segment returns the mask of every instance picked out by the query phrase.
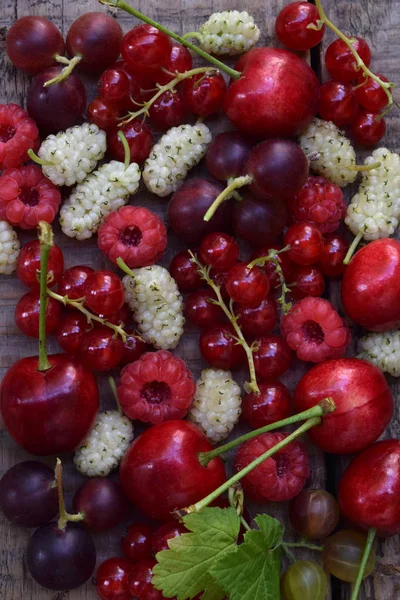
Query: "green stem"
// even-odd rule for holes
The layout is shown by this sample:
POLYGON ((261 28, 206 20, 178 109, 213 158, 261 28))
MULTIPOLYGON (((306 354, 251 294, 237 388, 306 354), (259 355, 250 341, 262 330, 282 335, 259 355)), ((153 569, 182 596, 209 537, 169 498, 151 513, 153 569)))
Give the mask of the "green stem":
POLYGON ((129 144, 123 131, 119 131, 118 133, 118 137, 120 140, 123 146, 124 150, 124 162, 125 170, 129 167, 130 163, 131 156, 129 144))
POLYGON ((41 165, 42 166, 54 166, 54 163, 52 162, 41 159, 32 149, 28 149, 27 153, 30 159, 37 164, 41 165))
POLYGON ((115 380, 113 376, 109 376, 108 378, 108 382, 113 394, 120 416, 123 416, 123 412, 122 407, 119 401, 117 390, 117 388, 115 380))
POLYGON ((74 69, 77 64, 81 61, 83 57, 81 55, 77 55, 71 59, 67 59, 68 63, 64 60, 60 61, 58 58, 57 60, 67 65, 68 66, 64 67, 59 75, 47 81, 43 85, 43 87, 47 87, 57 83, 59 83, 67 79, 74 69))
POLYGON ((363 236, 363 231, 360 230, 357 234, 353 240, 352 244, 351 244, 347 253, 343 261, 343 264, 347 265, 350 261, 357 247, 363 236))
POLYGON ((200 40, 202 36, 201 35, 199 32, 195 31, 193 32, 189 32, 183 35, 182 38, 186 40, 187 39, 192 38, 200 40))
POLYGON ((62 465, 61 460, 57 458, 56 466, 55 470, 55 474, 57 485, 58 494, 59 510, 58 529, 64 532, 68 522, 78 522, 83 520, 85 516, 84 513, 70 514, 66 511, 64 499, 62 480, 62 465))
POLYGON ((67 58, 67 57, 59 55, 60 54, 55 54, 54 57, 56 61, 62 64, 69 65, 70 63, 70 59, 67 58))
POLYGON ((185 39, 152 19, 148 17, 127 3, 123 0, 99 0, 100 3, 109 6, 119 8, 142 21, 151 25, 183 45, 187 47, 204 59, 228 74, 231 78, 236 79, 240 78, 241 73, 233 69, 185 39))
POLYGON ((213 216, 221 204, 232 195, 235 190, 251 183, 253 179, 251 176, 247 175, 245 176, 241 176, 234 179, 229 184, 225 189, 214 201, 207 211, 204 216, 204 221, 209 221, 213 216))
POLYGON ((359 165, 351 165, 347 167, 350 171, 351 170, 359 172, 369 171, 380 167, 381 166, 381 162, 377 161, 369 164, 359 165))
MULTIPOLYGON (((285 277, 280 263, 277 255, 284 252, 290 250, 290 244, 279 250, 274 249, 270 249, 267 256, 257 258, 248 264, 249 269, 255 266, 262 266, 269 261, 273 262, 280 281, 281 287, 281 295, 277 300, 284 314, 288 313, 292 307, 292 302, 286 302, 286 294, 290 292, 291 288, 286 283, 285 277)), ((291 284, 292 287, 297 284, 291 284)))
POLYGON ((370 528, 368 531, 368 535, 357 577, 351 596, 351 600, 357 600, 361 584, 364 577, 365 568, 376 536, 376 529, 370 528))
POLYGON ((121 257, 118 257, 116 261, 117 266, 126 274, 131 277, 134 278, 135 276, 133 272, 127 265, 121 257))
POLYGON ((51 249, 54 244, 53 237, 53 232, 49 223, 41 221, 39 225, 40 257, 40 302, 39 325, 39 352, 38 371, 45 371, 50 369, 51 365, 48 359, 46 341, 46 332, 47 286, 48 267, 49 255, 51 249))
POLYGON ((283 543, 283 546, 285 546, 288 548, 305 548, 316 551, 322 552, 323 550, 323 546, 321 546, 305 543, 307 542, 289 543, 285 543, 287 542, 283 543))
POLYGON ((336 407, 332 398, 326 398, 311 408, 274 423, 270 424, 249 432, 225 444, 207 452, 202 452, 198 454, 199 463, 205 468, 212 459, 223 454, 247 441, 264 433, 288 426, 296 423, 300 421, 305 421, 311 418, 321 417, 334 411, 336 407))

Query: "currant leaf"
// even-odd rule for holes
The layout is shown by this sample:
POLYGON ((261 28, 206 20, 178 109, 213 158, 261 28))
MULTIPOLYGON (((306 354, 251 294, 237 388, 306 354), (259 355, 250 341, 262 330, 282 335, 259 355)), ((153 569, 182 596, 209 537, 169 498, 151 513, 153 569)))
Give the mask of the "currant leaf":
POLYGON ((162 591, 165 597, 180 600, 191 599, 204 590, 203 600, 222 600, 226 594, 210 575, 210 570, 216 560, 223 556, 225 552, 234 546, 240 527, 240 520, 235 509, 206 508, 200 513, 189 514, 183 518, 184 525, 191 532, 172 539, 168 542, 170 549, 157 553, 156 558, 158 564, 154 567, 152 582, 156 588, 162 591))

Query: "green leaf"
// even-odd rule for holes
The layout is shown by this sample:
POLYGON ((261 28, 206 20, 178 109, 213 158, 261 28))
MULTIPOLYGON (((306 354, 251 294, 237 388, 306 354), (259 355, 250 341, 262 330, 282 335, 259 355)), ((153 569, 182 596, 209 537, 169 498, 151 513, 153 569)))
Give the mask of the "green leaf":
POLYGON ((267 515, 258 515, 255 520, 260 529, 248 531, 245 535, 243 544, 229 548, 217 561, 211 569, 211 575, 224 590, 231 600, 280 600, 281 551, 279 547, 282 540, 283 528, 280 522, 267 515))
POLYGON ((168 598, 175 597, 179 600, 191 599, 204 590, 202 600, 222 600, 226 594, 210 575, 210 569, 215 562, 219 558, 230 548, 234 546, 240 527, 240 520, 234 508, 206 508, 200 513, 193 513, 184 517, 183 522, 187 529, 191 532, 172 539, 168 542, 170 550, 160 552, 155 556, 158 563, 154 568, 152 583, 168 598))

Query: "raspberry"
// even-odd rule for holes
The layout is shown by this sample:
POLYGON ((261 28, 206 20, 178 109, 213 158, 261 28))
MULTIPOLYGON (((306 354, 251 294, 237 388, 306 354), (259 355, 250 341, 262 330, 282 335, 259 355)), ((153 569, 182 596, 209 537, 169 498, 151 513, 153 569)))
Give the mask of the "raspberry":
POLYGON ((346 322, 342 319, 329 301, 319 298, 309 297, 301 300, 294 305, 288 314, 283 316, 281 324, 281 331, 288 345, 297 352, 297 357, 302 360, 317 363, 333 358, 338 358, 343 356, 351 340, 350 331, 346 322))
POLYGON ((0 219, 8 222, 23 229, 34 229, 41 220, 51 223, 54 219, 61 201, 61 193, 52 182, 44 176, 41 169, 33 164, 19 168, 7 169, 0 178, 0 219))
POLYGON ((5 169, 18 167, 29 160, 27 153, 29 149, 37 149, 39 142, 39 133, 36 125, 32 118, 17 104, 10 104, 6 105, 0 104, 0 169, 5 169))
POLYGON ((346 207, 340 187, 332 183, 323 177, 310 176, 304 185, 289 204, 294 220, 298 222, 303 221, 311 222, 315 224, 323 234, 335 232, 339 227, 341 221, 346 216, 346 207))
POLYGON ((100 249, 112 262, 116 263, 117 258, 121 257, 130 268, 146 267, 152 265, 160 259, 167 245, 167 238, 165 225, 157 215, 146 208, 142 207, 124 206, 108 215, 98 231, 98 244, 100 249))
POLYGON ((168 420, 181 419, 186 415, 192 402, 196 387, 191 373, 182 359, 174 356, 169 352, 164 350, 160 350, 156 352, 148 352, 141 356, 139 360, 124 367, 121 373, 121 383, 118 389, 118 397, 125 414, 132 419, 158 424, 168 420))
MULTIPOLYGON (((301 443, 293 441, 255 468, 241 480, 245 493, 252 499, 257 502, 290 500, 300 492, 310 474, 308 456, 301 443)), ((243 443, 240 447, 236 455, 235 467, 238 472, 271 448, 285 439, 288 434, 282 433, 266 433, 243 443)))

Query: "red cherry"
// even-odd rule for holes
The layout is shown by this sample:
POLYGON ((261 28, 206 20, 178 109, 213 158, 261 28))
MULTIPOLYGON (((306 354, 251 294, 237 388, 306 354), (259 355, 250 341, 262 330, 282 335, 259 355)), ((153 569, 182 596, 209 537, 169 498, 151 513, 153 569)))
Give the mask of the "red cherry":
POLYGON ((114 105, 119 106, 129 97, 130 91, 130 82, 127 74, 123 69, 112 68, 103 72, 99 81, 99 96, 114 105))
POLYGON ((374 442, 382 433, 392 417, 393 411, 393 399, 391 391, 382 372, 372 364, 355 358, 342 358, 326 361, 315 366, 302 377, 295 390, 294 399, 295 408, 297 412, 303 411, 315 405, 324 398, 331 397, 335 403, 337 409, 332 413, 325 416, 321 425, 309 431, 309 436, 317 446, 327 452, 342 454, 349 454, 357 452, 374 442))
POLYGON ((229 295, 226 288, 226 283, 228 272, 229 271, 214 271, 212 268, 210 271, 210 276, 211 278, 214 282, 220 289, 221 294, 222 298, 226 300, 229 299, 229 295))
MULTIPOLYGON (((378 112, 386 108, 388 101, 388 97, 383 88, 375 81, 369 77, 361 76, 356 82, 355 93, 356 99, 363 108, 369 111, 378 112)), ((389 81, 383 74, 376 74, 382 81, 387 82, 389 81)))
POLYGON ((276 301, 270 296, 266 296, 258 306, 254 307, 250 307, 239 304, 235 305, 234 312, 238 319, 238 323, 244 335, 253 337, 264 335, 270 333, 277 323, 278 319, 278 313, 276 301))
POLYGON ((113 159, 124 162, 125 154, 124 148, 121 141, 118 136, 119 131, 122 131, 127 139, 130 151, 130 163, 135 162, 141 164, 148 158, 153 144, 153 137, 149 128, 141 120, 135 120, 121 127, 115 127, 108 132, 107 141, 109 151, 113 159))
POLYGON ((258 306, 267 295, 269 291, 269 283, 267 278, 257 266, 251 268, 245 263, 238 263, 229 270, 226 281, 226 288, 229 295, 233 301, 246 306, 254 307, 258 306))
POLYGON ((164 598, 163 594, 153 586, 152 581, 153 573, 152 569, 157 563, 154 559, 139 561, 132 569, 129 580, 129 593, 137 600, 163 600, 164 598))
POLYGON ((117 124, 119 113, 116 107, 108 100, 104 98, 96 98, 88 105, 87 114, 88 121, 96 125, 101 129, 107 131, 117 126, 117 124))
POLYGON ((376 144, 384 137, 386 130, 386 123, 385 119, 381 117, 379 113, 363 111, 352 123, 351 131, 351 135, 357 144, 364 146, 372 146, 376 144))
MULTIPOLYGON (((21 249, 18 258, 16 273, 19 280, 28 287, 34 290, 39 290, 40 286, 37 276, 40 269, 40 243, 37 239, 26 243, 21 249)), ((63 274, 64 266, 64 259, 62 251, 57 245, 53 245, 49 252, 48 275, 48 287, 54 287, 60 280, 63 274)))
POLYGON ((121 281, 115 273, 107 270, 98 270, 88 275, 84 284, 84 288, 85 303, 88 308, 98 314, 106 315, 111 314, 120 309, 124 303, 124 289, 121 281))
POLYGON ((276 30, 276 34, 280 42, 292 50, 301 51, 305 51, 314 47, 320 43, 323 37, 325 30, 325 24, 320 30, 308 29, 308 25, 312 24, 316 26, 319 20, 319 14, 317 9, 314 5, 307 2, 292 2, 283 8, 278 14, 275 25, 276 30))
POLYGON ((140 338, 139 334, 136 329, 133 325, 124 328, 127 334, 126 340, 123 344, 123 354, 122 358, 120 362, 121 366, 123 366, 136 361, 146 352, 151 351, 151 347, 145 342, 140 338))
POLYGON ((178 537, 184 533, 189 533, 185 526, 181 523, 177 521, 171 521, 164 524, 156 530, 153 536, 152 543, 153 554, 155 555, 159 552, 169 549, 168 540, 178 537))
POLYGON ((208 289, 193 292, 185 299, 184 311, 185 317, 198 327, 203 328, 209 327, 223 320, 224 315, 220 307, 210 302, 209 299, 215 299, 215 295, 213 291, 208 289))
POLYGON ((232 236, 222 232, 212 232, 205 237, 201 243, 200 248, 200 261, 204 264, 209 265, 215 269, 224 271, 228 270, 236 264, 239 254, 239 248, 237 243, 232 236))
MULTIPOLYGON (((360 73, 357 67, 355 59, 350 49, 344 41, 338 38, 328 46, 325 55, 325 60, 326 66, 332 78, 339 81, 346 82, 351 81, 358 78, 360 73)), ((352 36, 353 46, 367 67, 369 67, 371 60, 371 51, 366 41, 356 36, 352 36)))
MULTIPOLYGON (((40 295, 38 291, 31 291, 20 298, 15 309, 15 321, 17 326, 24 335, 31 337, 38 338, 39 332, 40 295)), ((53 335, 61 319, 62 307, 61 303, 51 298, 48 298, 46 308, 46 335, 49 336, 53 335)))
POLYGON ((259 384, 260 394, 251 393, 244 395, 242 402, 242 414, 244 418, 251 427, 255 429, 274 423, 287 418, 292 414, 292 399, 290 393, 284 384, 279 381, 272 381, 268 382, 263 382, 259 384))
POLYGON ((194 114, 203 117, 207 117, 221 110, 226 95, 227 87, 224 79, 220 73, 209 74, 209 75, 202 73, 185 80, 182 85, 182 91, 184 100, 190 111, 194 114))
POLYGON ((321 86, 319 113, 322 119, 333 122, 338 127, 343 127, 351 124, 358 114, 359 110, 359 106, 353 89, 350 83, 342 83, 338 81, 328 81, 321 86))
POLYGON ((121 51, 122 56, 133 72, 144 73, 153 70, 158 70, 164 63, 171 52, 172 45, 171 40, 167 35, 150 25, 144 24, 137 26, 128 32, 124 37, 122 42, 121 51))
POLYGON ((204 283, 199 273, 197 266, 193 263, 189 252, 184 250, 174 256, 170 264, 169 270, 171 275, 175 280, 181 292, 188 292, 197 290, 202 287, 204 283))
POLYGON ((313 266, 302 266, 300 264, 294 272, 294 277, 289 284, 293 298, 299 300, 309 296, 316 297, 321 297, 325 289, 325 282, 324 277, 320 270, 313 266))
POLYGON ((187 115, 187 106, 181 94, 176 91, 166 91, 152 104, 149 110, 149 115, 153 125, 158 129, 163 131, 180 125, 185 122, 187 115))
POLYGON ((97 584, 96 592, 102 600, 131 600, 131 595, 129 589, 129 578, 133 567, 128 561, 120 557, 114 557, 103 562, 98 569, 96 578, 97 584))
POLYGON ((58 293, 63 296, 68 296, 71 300, 76 300, 84 297, 84 285, 89 275, 94 274, 94 269, 88 266, 78 265, 66 270, 62 276, 58 286, 58 293))
POLYGON ((293 358, 293 353, 283 338, 277 335, 268 335, 257 340, 259 347, 254 354, 254 361, 256 374, 263 378, 275 378, 279 377, 290 368, 293 358))
POLYGON ((154 530, 154 527, 144 522, 135 522, 128 526, 126 534, 121 537, 121 548, 124 555, 129 561, 133 563, 151 558, 152 554, 152 542, 154 530))
POLYGON ((85 336, 79 352, 79 358, 86 367, 92 370, 101 371, 107 371, 113 369, 121 362, 124 350, 122 341, 120 337, 114 337, 115 333, 111 328, 105 327, 101 327, 88 332, 85 336))
POLYGON ((125 455, 120 468, 120 481, 129 498, 149 517, 163 521, 170 521, 172 511, 192 504, 205 496, 225 481, 225 473, 222 461, 218 458, 211 460, 206 467, 200 466, 197 453, 210 451, 212 447, 203 434, 193 423, 182 421, 170 421, 151 427, 135 439, 125 455))
POLYGON ((345 471, 339 486, 338 499, 341 512, 345 518, 362 527, 377 529, 379 535, 395 535, 400 533, 400 505, 398 501, 400 490, 400 441, 396 439, 387 439, 374 444, 355 457, 345 471))
POLYGON ((91 326, 89 325, 85 316, 81 313, 77 311, 70 311, 63 315, 63 317, 56 330, 56 339, 63 351, 71 355, 77 355, 82 345, 87 332, 91 330, 91 326))
POLYGON ((211 366, 219 369, 234 370, 240 367, 243 363, 245 359, 245 355, 243 347, 237 344, 235 338, 236 334, 230 325, 218 325, 204 331, 201 335, 200 340, 200 350, 203 357, 211 366))
POLYGON ((331 277, 337 277, 342 275, 345 269, 345 266, 343 262, 349 248, 349 245, 346 239, 340 234, 334 233, 324 236, 323 247, 321 255, 317 264, 317 266, 324 275, 331 277))
POLYGON ((323 247, 323 240, 322 235, 317 226, 312 223, 304 222, 299 222, 290 226, 285 235, 284 240, 285 245, 290 245, 290 249, 288 252, 288 257, 297 264, 302 265, 308 265, 315 264, 319 259, 321 255, 323 247))
POLYGON ((172 46, 170 54, 163 64, 163 68, 154 74, 154 78, 157 83, 164 85, 168 83, 174 79, 176 73, 183 73, 192 69, 192 56, 187 48, 182 45, 172 41, 172 46))
POLYGON ((1 413, 8 432, 19 445, 32 454, 43 456, 57 455, 75 450, 85 439, 92 427, 99 407, 99 397, 95 377, 78 362, 64 354, 49 355, 50 369, 38 372, 38 357, 23 358, 12 365, 8 370, 1 383, 1 413))

